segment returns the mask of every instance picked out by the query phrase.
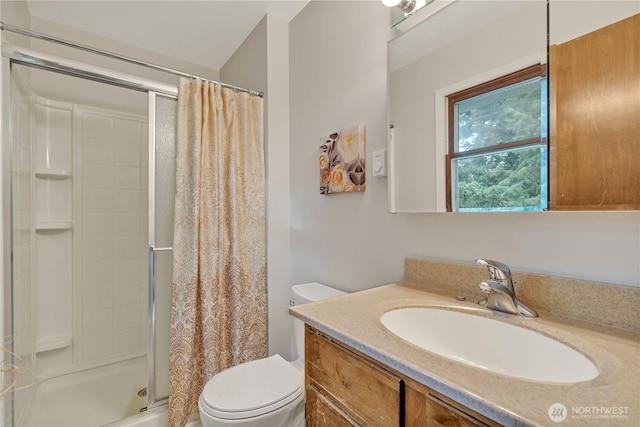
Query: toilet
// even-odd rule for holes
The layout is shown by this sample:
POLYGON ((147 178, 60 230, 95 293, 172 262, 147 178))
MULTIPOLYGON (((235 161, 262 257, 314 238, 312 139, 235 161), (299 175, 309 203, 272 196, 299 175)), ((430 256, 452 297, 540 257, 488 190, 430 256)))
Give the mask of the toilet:
MULTIPOLYGON (((298 357, 290 363, 277 354, 269 357, 237 365, 218 373, 207 382, 199 399, 199 413, 203 427, 304 427, 304 324, 301 320, 293 319, 294 329, 292 338, 295 342, 298 357)), ((293 286, 291 305, 298 305, 343 295, 346 293, 318 283, 307 283, 293 286)))

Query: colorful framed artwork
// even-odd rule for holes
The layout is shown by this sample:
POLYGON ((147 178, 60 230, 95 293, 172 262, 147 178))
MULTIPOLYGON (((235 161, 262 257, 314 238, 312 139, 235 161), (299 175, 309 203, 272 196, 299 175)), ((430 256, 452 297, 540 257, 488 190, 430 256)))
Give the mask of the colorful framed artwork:
POLYGON ((319 155, 320 179, 320 194, 327 194, 347 192, 364 191, 366 187, 365 180, 365 125, 356 125, 349 128, 333 133, 326 137, 322 138, 319 155))

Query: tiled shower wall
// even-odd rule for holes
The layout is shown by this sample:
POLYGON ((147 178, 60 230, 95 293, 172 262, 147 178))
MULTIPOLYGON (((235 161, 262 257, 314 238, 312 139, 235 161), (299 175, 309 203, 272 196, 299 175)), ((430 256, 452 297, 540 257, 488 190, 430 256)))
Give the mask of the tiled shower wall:
POLYGON ((146 118, 99 109, 76 106, 74 114, 75 128, 79 159, 78 166, 77 206, 78 218, 76 229, 77 234, 76 297, 78 319, 76 326, 81 332, 79 345, 75 349, 79 367, 90 367, 147 353, 148 223, 148 127, 146 118))

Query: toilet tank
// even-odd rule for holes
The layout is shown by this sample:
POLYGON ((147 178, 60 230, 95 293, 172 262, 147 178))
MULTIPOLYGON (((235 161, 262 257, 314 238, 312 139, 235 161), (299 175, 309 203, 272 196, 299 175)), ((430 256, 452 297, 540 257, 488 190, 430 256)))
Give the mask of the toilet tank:
MULTIPOLYGON (((292 305, 294 306, 327 299, 347 294, 344 292, 319 283, 307 283, 292 286, 292 305)), ((292 355, 295 361, 302 366, 304 362, 304 322, 296 318, 293 318, 295 349, 297 354, 292 355)))

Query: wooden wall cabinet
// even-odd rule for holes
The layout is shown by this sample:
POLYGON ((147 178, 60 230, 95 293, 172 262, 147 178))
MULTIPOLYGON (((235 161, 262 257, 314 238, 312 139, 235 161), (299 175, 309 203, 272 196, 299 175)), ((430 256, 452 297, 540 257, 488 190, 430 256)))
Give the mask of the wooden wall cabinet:
POLYGON ((489 419, 374 360, 341 342, 306 325, 305 342, 305 363, 306 427, 372 426, 389 427, 486 426, 497 426, 501 425, 489 419))
POLYGON ((550 184, 550 210, 640 210, 640 168, 637 163, 640 156, 640 61, 638 55, 640 44, 640 13, 631 17, 561 44, 550 46, 550 184))

